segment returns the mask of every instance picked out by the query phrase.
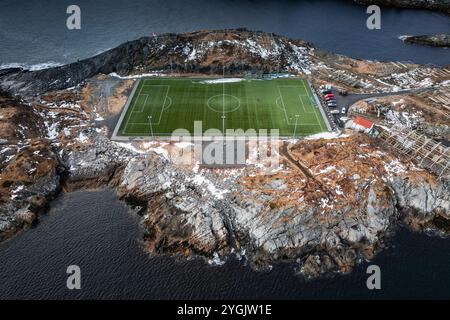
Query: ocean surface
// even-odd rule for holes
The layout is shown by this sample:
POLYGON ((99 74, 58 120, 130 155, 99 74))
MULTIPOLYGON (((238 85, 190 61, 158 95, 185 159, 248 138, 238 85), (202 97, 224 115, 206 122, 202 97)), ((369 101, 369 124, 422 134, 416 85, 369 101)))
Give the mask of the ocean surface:
POLYGON ((212 266, 200 259, 186 260, 163 257, 151 257, 144 252, 142 242, 142 231, 138 224, 138 217, 128 211, 127 206, 116 198, 115 193, 109 190, 97 191, 82 191, 62 195, 53 202, 51 210, 41 218, 38 225, 0 245, 0 299, 26 298, 31 299, 76 299, 80 298, 125 299, 327 299, 409 299, 450 299, 450 273, 448 265, 450 258, 450 240, 410 232, 405 229, 399 229, 390 247, 378 255, 371 263, 381 267, 381 290, 371 291, 366 288, 366 262, 356 268, 351 274, 332 278, 306 281, 294 274, 294 266, 289 263, 276 264, 270 272, 255 272, 242 260, 231 258, 222 266, 212 266), (66 270, 69 265, 78 265, 81 269, 81 290, 70 291, 66 287, 66 270))
POLYGON ((244 27, 254 30, 262 30, 309 41, 323 49, 363 59, 412 61, 425 64, 450 65, 450 50, 405 44, 397 38, 402 35, 443 33, 450 31, 450 17, 430 11, 389 8, 382 8, 381 30, 369 30, 366 26, 366 7, 357 5, 350 0, 295 1, 291 0, 226 0, 221 1, 207 0, 98 0, 94 1, 84 0, 71 1, 65 0, 0 0, 0 67, 20 65, 37 68, 72 62, 89 57, 125 42, 144 36, 149 36, 153 33, 182 32, 204 29, 214 29, 244 27), (81 9, 81 30, 70 30, 66 29, 67 7, 75 2, 81 9))

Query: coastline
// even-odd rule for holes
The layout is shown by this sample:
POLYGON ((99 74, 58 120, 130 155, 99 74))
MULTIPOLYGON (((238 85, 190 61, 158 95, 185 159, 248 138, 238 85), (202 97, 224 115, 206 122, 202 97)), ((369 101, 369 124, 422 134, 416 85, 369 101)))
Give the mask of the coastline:
POLYGON ((0 258, 4 263, 0 276, 4 280, 0 285, 1 299, 121 299, 274 299, 353 299, 448 299, 446 263, 448 256, 448 240, 408 231, 402 228, 396 231, 396 236, 388 241, 388 247, 370 262, 364 261, 350 274, 310 280, 295 275, 295 263, 275 262, 271 271, 252 271, 244 257, 240 260, 231 257, 221 265, 211 265, 200 259, 171 258, 156 255, 148 256, 142 248, 139 220, 122 205, 109 190, 85 193, 65 194, 52 205, 51 211, 42 218, 41 225, 7 242, 0 243, 0 258), (59 268, 75 261, 83 261, 84 283, 80 293, 68 290, 60 284, 65 282, 65 273, 59 268), (369 264, 379 265, 383 273, 383 289, 376 292, 367 290, 364 285, 367 277, 366 269, 369 264), (417 287, 432 287, 434 291, 425 294, 420 290, 412 290, 417 287), (20 256, 30 250, 34 253, 33 258, 24 259, 20 256), (104 204, 98 207, 98 199, 104 199, 104 204), (67 241, 60 241, 63 236, 67 241))
POLYGON ((450 47, 450 35, 446 34, 440 34, 436 35, 431 35, 409 36, 403 36, 399 37, 401 40, 407 43, 421 45, 436 47, 441 47, 446 48, 450 47))
MULTIPOLYGON (((402 221, 419 230, 435 227, 432 220, 437 217, 448 220, 449 211, 448 184, 406 160, 374 139, 358 132, 331 141, 299 139, 285 144, 286 155, 281 166, 268 175, 254 163, 241 170, 206 170, 195 165, 191 167, 178 167, 167 156, 174 145, 166 142, 142 143, 120 143, 109 141, 109 131, 96 119, 114 116, 123 108, 134 81, 97 74, 101 71, 108 73, 115 69, 123 76, 157 72, 167 64, 167 52, 181 43, 188 49, 171 56, 175 71, 194 73, 201 69, 204 73, 215 74, 221 63, 201 64, 218 53, 207 48, 187 61, 193 51, 209 41, 206 32, 194 32, 176 36, 168 35, 164 50, 144 38, 120 46, 92 59, 62 67, 32 72, 14 70, 0 77, 3 89, 23 95, 23 101, 4 94, 2 103, 10 109, 6 115, 22 133, 22 138, 7 133, 10 128, 5 127, 1 137, 8 144, 6 185, 7 195, 6 217, 18 228, 34 221, 41 208, 62 188, 67 191, 109 186, 117 188, 119 198, 138 206, 143 213, 142 223, 147 231, 144 240, 148 251, 171 255, 198 256, 210 259, 228 255, 231 251, 245 249, 251 265, 256 269, 268 267, 273 261, 290 259, 297 260, 300 272, 307 277, 318 277, 325 274, 348 273, 362 257, 369 259, 382 249, 384 240, 392 229, 402 221), (41 163, 39 167, 13 166, 11 159, 25 159, 21 163, 41 163), (307 169, 303 171, 289 159, 297 160, 307 169), (113 88, 112 93, 104 99, 105 88, 113 88), (30 107, 40 111, 26 117, 30 107), (87 71, 83 77, 72 77, 82 70, 87 71), (296 190, 296 201, 286 190, 296 190), (130 61, 130 55, 120 56, 125 51, 135 53, 130 61), (329 163, 329 153, 334 155, 334 165, 329 163), (33 176, 26 173, 35 169, 33 176)), ((340 55, 325 54, 303 41, 277 37, 267 45, 267 35, 260 32, 226 30, 219 34, 241 51, 242 70, 232 66, 235 61, 229 60, 226 66, 227 73, 240 75, 247 69, 257 71, 279 67, 272 59, 280 49, 284 55, 282 67, 291 73, 314 79, 315 86, 330 80, 330 74, 338 74, 337 85, 355 92, 392 93, 396 88, 419 90, 426 88, 445 89, 450 74, 447 69, 354 60, 340 55), (393 68, 413 80, 407 83, 389 75, 393 73, 387 68, 393 68), (240 39, 252 39, 251 45, 240 39)), ((223 43, 216 40, 217 51, 224 50, 223 43)))
POLYGON ((357 4, 370 5, 374 4, 377 5, 388 6, 401 8, 422 9, 432 10, 445 13, 446 14, 450 14, 450 1, 446 0, 438 1, 431 1, 409 0, 354 0, 357 4))

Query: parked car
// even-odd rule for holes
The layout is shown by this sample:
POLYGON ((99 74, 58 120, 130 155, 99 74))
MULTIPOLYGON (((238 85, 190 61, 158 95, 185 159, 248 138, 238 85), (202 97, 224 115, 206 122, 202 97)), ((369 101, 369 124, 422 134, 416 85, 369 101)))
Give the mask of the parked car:
POLYGON ((334 97, 325 97, 325 101, 328 101, 335 100, 334 97))
POLYGON ((332 91, 328 89, 323 89, 322 88, 321 93, 325 95, 328 94, 332 94, 332 91))
POLYGON ((327 105, 329 107, 337 107, 337 106, 336 102, 328 102, 327 105))
POLYGON ((342 108, 341 112, 342 114, 346 114, 346 108, 344 108, 346 107, 342 108))
POLYGON ((334 110, 330 110, 330 113, 333 114, 339 114, 339 110, 335 109, 334 110))
POLYGON ((328 94, 327 95, 326 93, 325 98, 330 97, 334 98, 336 96, 332 93, 328 94))

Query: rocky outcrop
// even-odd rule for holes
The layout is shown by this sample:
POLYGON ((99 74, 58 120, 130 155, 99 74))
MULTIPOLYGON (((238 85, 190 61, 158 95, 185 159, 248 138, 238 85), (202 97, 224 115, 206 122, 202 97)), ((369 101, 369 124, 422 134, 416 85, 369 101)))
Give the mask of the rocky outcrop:
POLYGON ((9 70, 3 70, 0 76, 2 89, 13 93, 24 95, 32 95, 54 90, 64 89, 75 86, 81 83, 85 80, 101 73, 106 74, 114 72, 121 74, 126 74, 134 68, 142 63, 144 58, 149 51, 145 49, 150 42, 149 38, 141 38, 141 39, 125 43, 115 48, 90 58, 66 65, 58 67, 41 70, 33 71, 17 69, 9 70))
POLYGON ((60 174, 58 164, 57 155, 53 152, 48 144, 42 143, 34 143, 24 146, 19 150, 7 149, 2 155, 12 150, 7 161, 3 162, 0 167, 1 172, 0 177, 0 241, 7 238, 11 235, 24 228, 31 226, 38 215, 46 210, 48 205, 48 201, 52 199, 59 193, 60 187, 60 174))
POLYGON ((63 185, 66 191, 71 191, 88 188, 100 188, 108 186, 115 187, 116 181, 120 176, 121 169, 125 161, 131 154, 117 147, 108 139, 102 134, 92 128, 81 131, 87 142, 66 145, 61 151, 61 164, 65 169, 63 185))
POLYGON ((231 249, 228 240, 228 232, 217 199, 210 194, 202 192, 201 188, 195 179, 195 175, 176 168, 166 160, 155 154, 150 154, 146 157, 129 162, 124 172, 122 180, 118 188, 119 196, 132 202, 145 203, 147 210, 143 222, 147 232, 145 239, 150 251, 156 253, 182 253, 188 255, 195 253, 208 257, 212 257, 214 252, 229 253, 231 249))
POLYGON ((438 35, 431 35, 409 36, 403 36, 399 38, 407 43, 423 45, 439 47, 450 47, 450 35, 448 34, 440 34, 438 35))
MULTIPOLYGON (((251 70, 274 70, 280 66, 274 61, 268 63, 258 58, 258 50, 265 50, 257 42, 256 38, 266 38, 267 34, 260 32, 251 32, 244 29, 236 30, 219 30, 211 32, 198 32, 183 34, 167 34, 159 35, 157 39, 146 37, 131 41, 93 57, 63 66, 42 70, 32 71, 17 69, 10 69, 2 70, 0 74, 0 85, 3 90, 22 95, 33 95, 54 90, 59 90, 75 86, 98 74, 116 73, 125 76, 137 71, 141 73, 168 70, 179 72, 221 73, 225 69, 227 73, 233 73, 251 70), (227 41, 223 43, 218 42, 218 46, 225 44, 229 53, 225 56, 217 56, 210 59, 206 56, 198 59, 192 47, 197 41, 204 50, 208 48, 208 43, 212 45, 211 49, 215 46, 214 41, 227 41), (239 56, 231 51, 235 41, 242 41, 239 56), (240 57, 234 60, 233 57, 240 57)), ((287 64, 288 60, 297 61, 299 52, 307 49, 303 41, 296 41, 292 44, 285 38, 276 36, 285 47, 285 52, 291 52, 292 57, 287 57, 280 63, 287 64)))
POLYGON ((41 139, 42 131, 44 127, 44 120, 26 105, 4 93, 0 92, 0 138, 2 142, 0 146, 0 241, 7 238, 18 231, 33 224, 38 214, 46 209, 49 201, 55 197, 60 188, 60 171, 58 157, 49 142, 41 139))
POLYGON ((359 4, 370 5, 374 4, 378 5, 398 7, 404 8, 427 9, 439 11, 450 14, 450 1, 448 0, 389 0, 353 0, 359 4))
POLYGON ((424 134, 434 139, 439 140, 445 140, 449 141, 450 139, 450 126, 448 125, 424 123, 426 124, 422 124, 422 130, 424 134))
MULTIPOLYGON (((258 269, 264 268, 281 259, 298 260, 298 273, 314 277, 334 272, 343 273, 349 272, 360 258, 370 258, 383 247, 386 238, 403 217, 412 227, 420 229, 430 226, 426 222, 449 211, 448 187, 425 172, 416 169, 412 175, 390 155, 375 151, 358 166, 357 159, 368 151, 359 150, 348 159, 349 154, 343 149, 341 153, 331 150, 325 152, 322 148, 331 148, 324 142, 302 142, 301 149, 307 148, 302 158, 308 168, 314 168, 314 164, 308 161, 326 162, 320 155, 333 153, 337 169, 310 169, 312 173, 320 172, 319 182, 336 181, 339 185, 333 186, 346 201, 334 200, 322 192, 323 188, 313 180, 306 184, 302 198, 295 200, 297 191, 309 179, 302 172, 287 170, 285 174, 292 175, 292 181, 278 175, 253 177, 260 182, 253 187, 240 179, 253 179, 244 174, 224 179, 209 170, 197 171, 176 166, 166 157, 136 144, 132 149, 129 144, 114 143, 107 146, 113 152, 104 152, 94 144, 86 147, 95 149, 98 156, 87 163, 83 163, 80 169, 70 169, 72 177, 85 176, 85 172, 104 171, 105 164, 111 162, 123 167, 114 184, 117 188, 119 197, 133 205, 141 208, 142 223, 146 231, 145 242, 149 251, 155 254, 186 255, 195 254, 210 259, 225 256, 231 252, 245 252, 252 266, 258 269), (372 177, 371 168, 380 175, 376 182, 368 183, 372 177), (316 154, 317 160, 310 158, 309 153, 316 154), (285 202, 284 197, 291 199, 285 202)), ((83 149, 77 153, 71 150, 66 160, 66 167, 75 167, 82 159, 83 149)), ((371 140, 355 142, 351 139, 343 142, 352 145, 364 145, 371 140)), ((375 146, 367 146, 369 151, 375 146)))
MULTIPOLYGON (((438 218, 442 221, 450 222, 450 199, 449 195, 450 189, 450 181, 437 182, 433 177, 422 177, 411 179, 407 179, 398 177, 394 178, 392 185, 395 195, 398 200, 398 205, 405 213, 405 220, 413 229, 418 230, 429 228, 434 219, 438 218)), ((440 231, 448 232, 446 229, 440 231)))

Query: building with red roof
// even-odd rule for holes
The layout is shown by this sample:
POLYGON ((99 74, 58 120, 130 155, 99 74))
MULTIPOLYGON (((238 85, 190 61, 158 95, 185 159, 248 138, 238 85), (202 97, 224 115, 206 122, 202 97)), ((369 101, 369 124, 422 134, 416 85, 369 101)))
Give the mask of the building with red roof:
POLYGON ((357 116, 354 120, 354 124, 357 125, 361 126, 368 130, 371 130, 373 128, 374 124, 375 123, 371 121, 364 118, 357 116))

